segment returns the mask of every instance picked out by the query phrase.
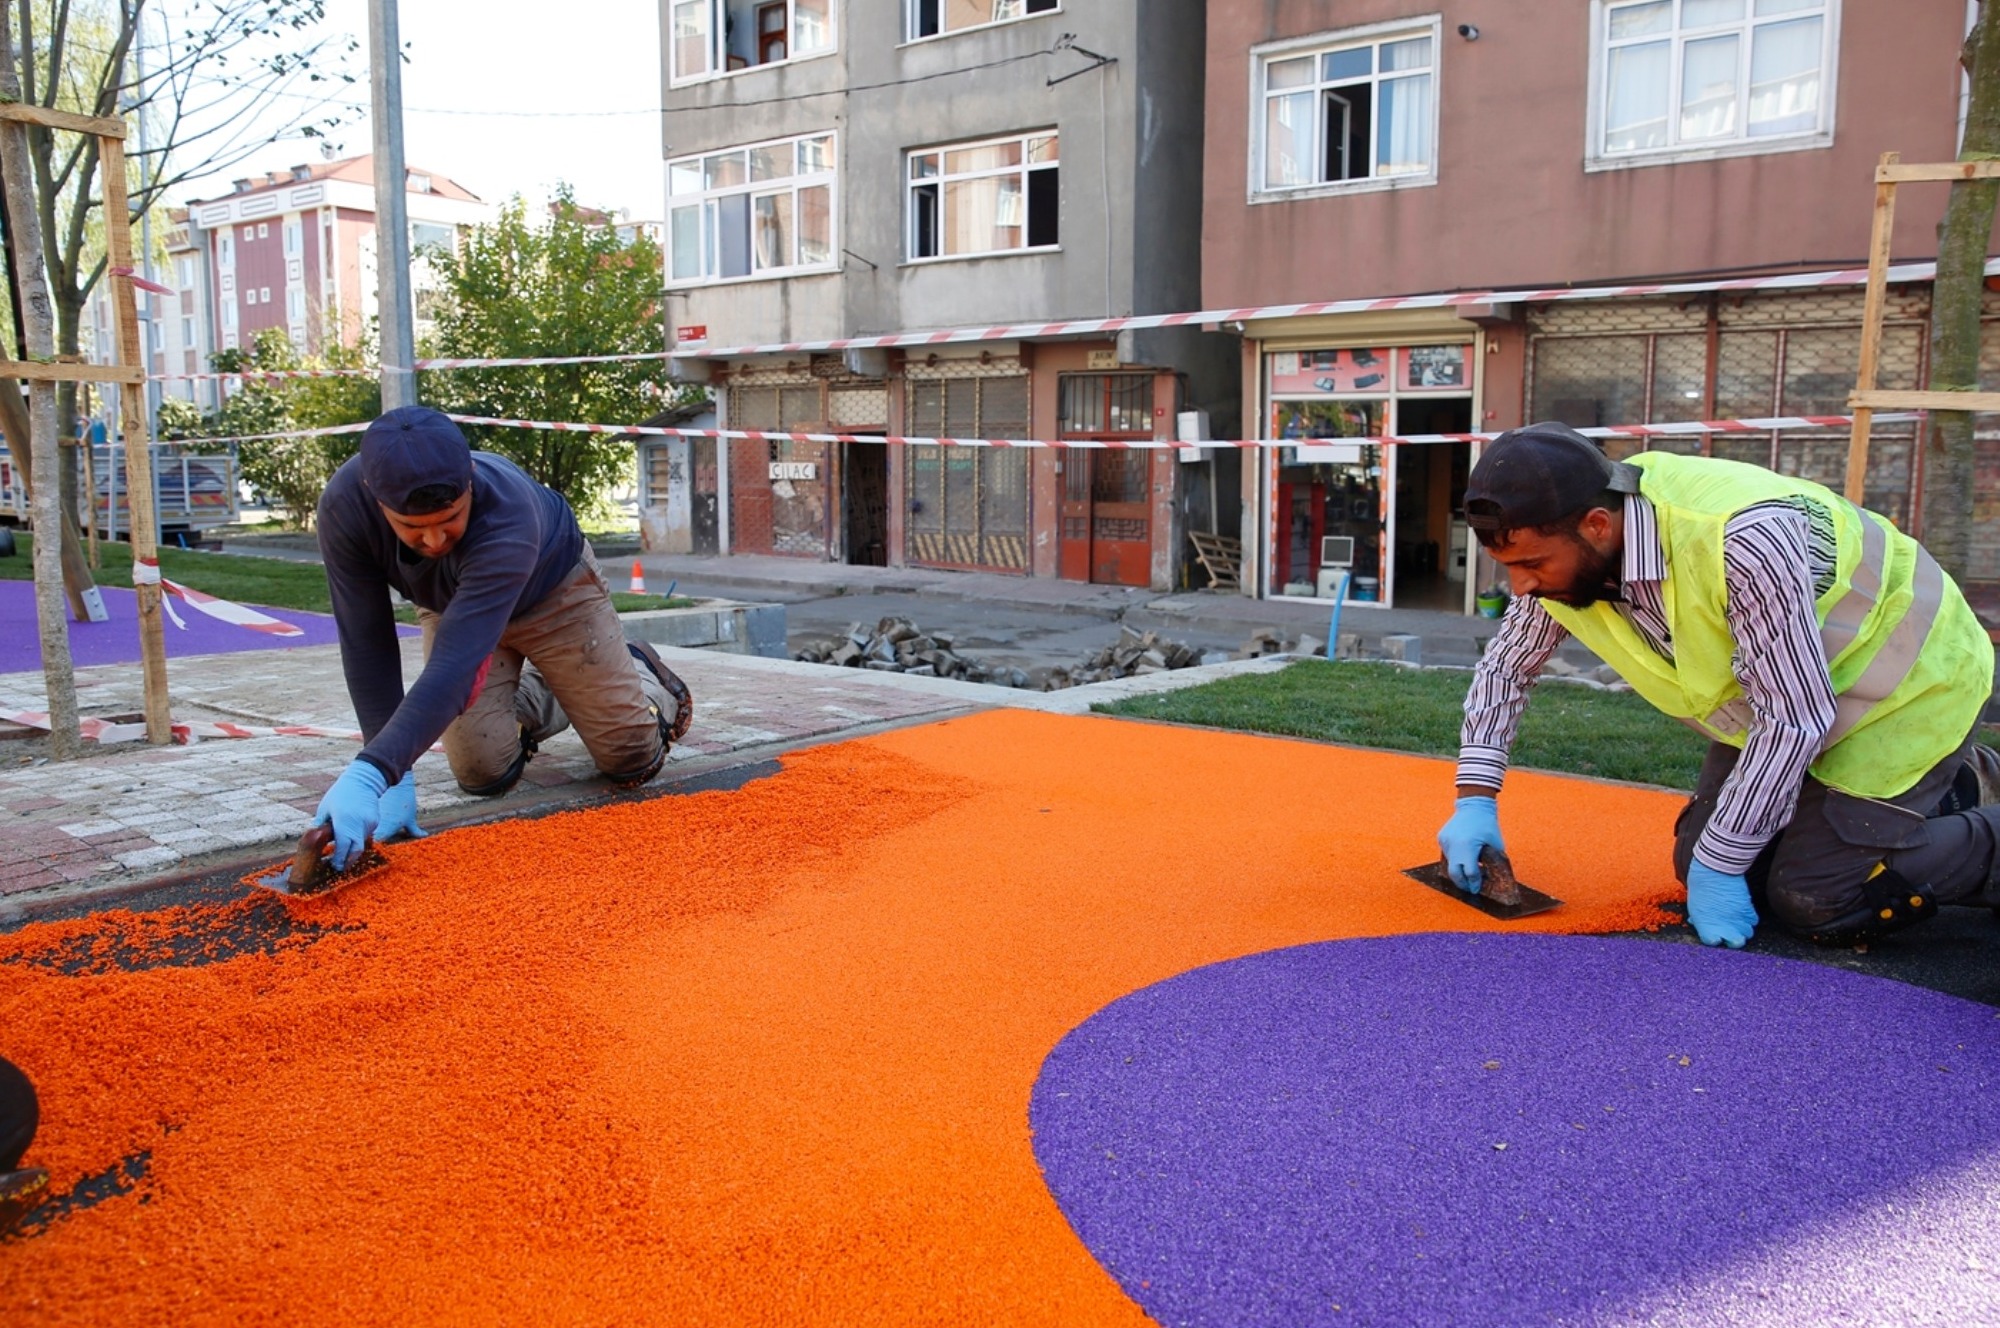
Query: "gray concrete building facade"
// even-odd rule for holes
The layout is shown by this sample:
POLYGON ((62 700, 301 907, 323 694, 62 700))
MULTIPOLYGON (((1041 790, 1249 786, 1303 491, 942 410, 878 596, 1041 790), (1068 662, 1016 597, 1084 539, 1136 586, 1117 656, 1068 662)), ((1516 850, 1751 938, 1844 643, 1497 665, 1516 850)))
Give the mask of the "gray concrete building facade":
MULTIPOLYGON (((1201 0, 796 0, 662 0, 664 141, 668 186, 666 327, 682 373, 714 385, 723 427, 894 436, 1108 441, 1173 438, 1183 412, 1206 411, 1215 437, 1234 430, 1241 381, 1233 338, 1197 329, 970 341, 928 348, 703 356, 702 349, 1190 310, 1200 303, 1205 8, 1201 0)), ((1238 467, 1157 452, 736 441, 710 466, 722 549, 841 561, 974 568, 1173 588, 1187 573, 1185 530, 1236 522, 1238 467)))

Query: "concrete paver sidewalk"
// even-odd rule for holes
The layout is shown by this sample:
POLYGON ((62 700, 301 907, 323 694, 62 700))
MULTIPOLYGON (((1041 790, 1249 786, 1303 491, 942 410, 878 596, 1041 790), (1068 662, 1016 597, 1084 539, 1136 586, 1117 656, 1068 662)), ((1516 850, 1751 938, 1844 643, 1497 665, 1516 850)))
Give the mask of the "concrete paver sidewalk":
MULTIPOLYGON (((357 747, 351 738, 262 736, 157 748, 135 743, 103 748, 76 762, 24 764, 0 750, 0 923, 85 897, 110 897, 231 862, 282 858, 357 747)), ((649 796, 681 777, 758 761, 800 744, 998 705, 1080 714, 1096 701, 1186 686, 1227 674, 1282 667, 1281 657, 1175 672, 1053 693, 1031 693, 967 683, 667 647, 659 653, 686 680, 696 700, 695 724, 662 776, 644 792, 620 794, 600 779, 574 733, 558 734, 530 763, 521 785, 501 799, 473 799, 459 790, 440 751, 417 764, 420 816, 426 828, 612 798, 649 796)), ((256 727, 307 725, 349 734, 355 727, 335 646, 193 659, 171 672, 175 719, 225 719, 256 727)), ((131 713, 141 708, 140 671, 125 664, 77 670, 78 699, 85 714, 131 713)), ((0 709, 40 710, 47 703, 40 673, 0 674, 0 709)), ((404 641, 405 677, 414 677, 420 664, 420 641, 404 641)))

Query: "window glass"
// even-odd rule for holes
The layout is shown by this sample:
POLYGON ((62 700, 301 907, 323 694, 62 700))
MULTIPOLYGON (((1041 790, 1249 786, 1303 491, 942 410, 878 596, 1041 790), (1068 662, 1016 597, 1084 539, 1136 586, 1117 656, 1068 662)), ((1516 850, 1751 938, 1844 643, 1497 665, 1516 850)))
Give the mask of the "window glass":
POLYGON ((1015 20, 1036 14, 1055 11, 1059 8, 1058 0, 907 0, 906 11, 907 35, 912 40, 1015 20))
POLYGON ((1668 134, 1667 104, 1672 44, 1665 41, 1619 48, 1612 52, 1607 86, 1606 127, 1606 151, 1625 151, 1666 146, 1668 134))
POLYGON ((1671 0, 1657 0, 1653 3, 1628 6, 1610 11, 1608 23, 1609 36, 1613 41, 1637 37, 1657 35, 1671 32, 1673 25, 1671 0))
POLYGON ((1744 16, 1744 0, 1683 0, 1681 18, 1682 28, 1698 28, 1740 22, 1744 16))
POLYGON ((911 155, 908 200, 909 256, 914 259, 973 255, 1056 245, 1059 241, 1059 136, 1043 133, 1009 139, 959 145, 911 155))
POLYGON ((746 183, 745 159, 742 151, 709 156, 705 161, 706 185, 709 189, 723 188, 746 183))
POLYGON ((799 190, 797 196, 798 218, 798 262, 802 265, 824 264, 832 261, 831 189, 822 185, 799 190))
POLYGON ((1405 32, 1374 43, 1344 45, 1302 56, 1286 55, 1266 63, 1261 126, 1261 188, 1270 191, 1375 178, 1429 175, 1435 167, 1434 38, 1405 32))
POLYGON ((1603 71, 1602 135, 1594 150, 1603 156, 1716 145, 1822 132, 1828 121, 1821 90, 1831 42, 1829 0, 1678 0, 1608 7, 1597 58, 1603 71))
POLYGON ((754 200, 754 228, 756 267, 760 270, 793 266, 793 196, 789 193, 756 196, 754 200))
POLYGON ((749 150, 749 179, 753 181, 767 181, 789 177, 793 171, 794 148, 790 142, 763 146, 749 150))
POLYGON ((1753 136, 1809 131, 1818 123, 1820 92, 1820 57, 1823 46, 1822 20, 1817 17, 1758 26, 1753 40, 1746 130, 1753 136))
POLYGON ((831 17, 831 0, 793 0, 793 22, 792 41, 794 55, 801 56, 829 49, 833 44, 831 17))
POLYGON ((826 268, 834 263, 834 187, 829 181, 836 157, 834 135, 823 133, 747 145, 669 164, 670 200, 666 238, 669 280, 681 284, 757 276, 778 276, 800 268, 826 268), (818 182, 801 188, 799 183, 808 177, 818 182))
POLYGON ((1307 86, 1313 82, 1312 62, 1310 58, 1288 60, 1271 62, 1267 67, 1267 87, 1274 90, 1307 86))
POLYGON ((1688 42, 1684 48, 1679 133, 1683 143, 1733 135, 1735 127, 1738 38, 1733 35, 1688 42))
POLYGON ((800 140, 797 145, 799 174, 808 174, 828 172, 834 169, 835 159, 834 139, 830 136, 819 136, 800 140))

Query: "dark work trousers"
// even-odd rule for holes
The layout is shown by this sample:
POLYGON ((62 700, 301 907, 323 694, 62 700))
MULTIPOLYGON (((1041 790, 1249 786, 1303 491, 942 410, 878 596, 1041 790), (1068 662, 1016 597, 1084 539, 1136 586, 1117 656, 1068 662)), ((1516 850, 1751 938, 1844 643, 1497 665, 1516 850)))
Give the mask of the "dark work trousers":
MULTIPOLYGON (((1810 775, 1805 777, 1791 822, 1761 853, 1746 874, 1759 917, 1803 934, 1859 910, 1870 902, 1865 884, 1880 864, 1914 885, 1927 886, 1937 903, 2000 906, 1995 868, 2000 868, 2000 804, 1940 816, 1936 814, 1964 764, 1992 768, 1995 754, 1968 741, 1900 796, 1881 800, 1854 797, 1828 788, 1810 775)), ((1709 749, 1693 795, 1677 822, 1674 860, 1677 877, 1686 881, 1696 843, 1714 810, 1719 792, 1741 754, 1736 747, 1716 742, 1709 749)), ((2000 768, 1982 771, 1996 777, 2000 768)))
POLYGON ((0 1173, 15 1171, 33 1138, 38 1124, 38 1108, 36 1096, 30 1082, 21 1070, 10 1062, 0 1058, 0 1173))

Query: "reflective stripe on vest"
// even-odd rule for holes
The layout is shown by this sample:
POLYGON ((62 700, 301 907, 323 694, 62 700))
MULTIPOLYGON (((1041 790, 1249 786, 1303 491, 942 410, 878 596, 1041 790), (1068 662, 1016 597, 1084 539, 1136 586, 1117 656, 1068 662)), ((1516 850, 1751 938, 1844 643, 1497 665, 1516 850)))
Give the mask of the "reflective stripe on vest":
POLYGON ((1822 745, 1822 751, 1839 741, 1900 686, 1917 662, 1944 601, 1945 574, 1933 557, 1919 545, 1912 580, 1912 599, 1900 620, 1859 677, 1836 700, 1836 718, 1822 745))

